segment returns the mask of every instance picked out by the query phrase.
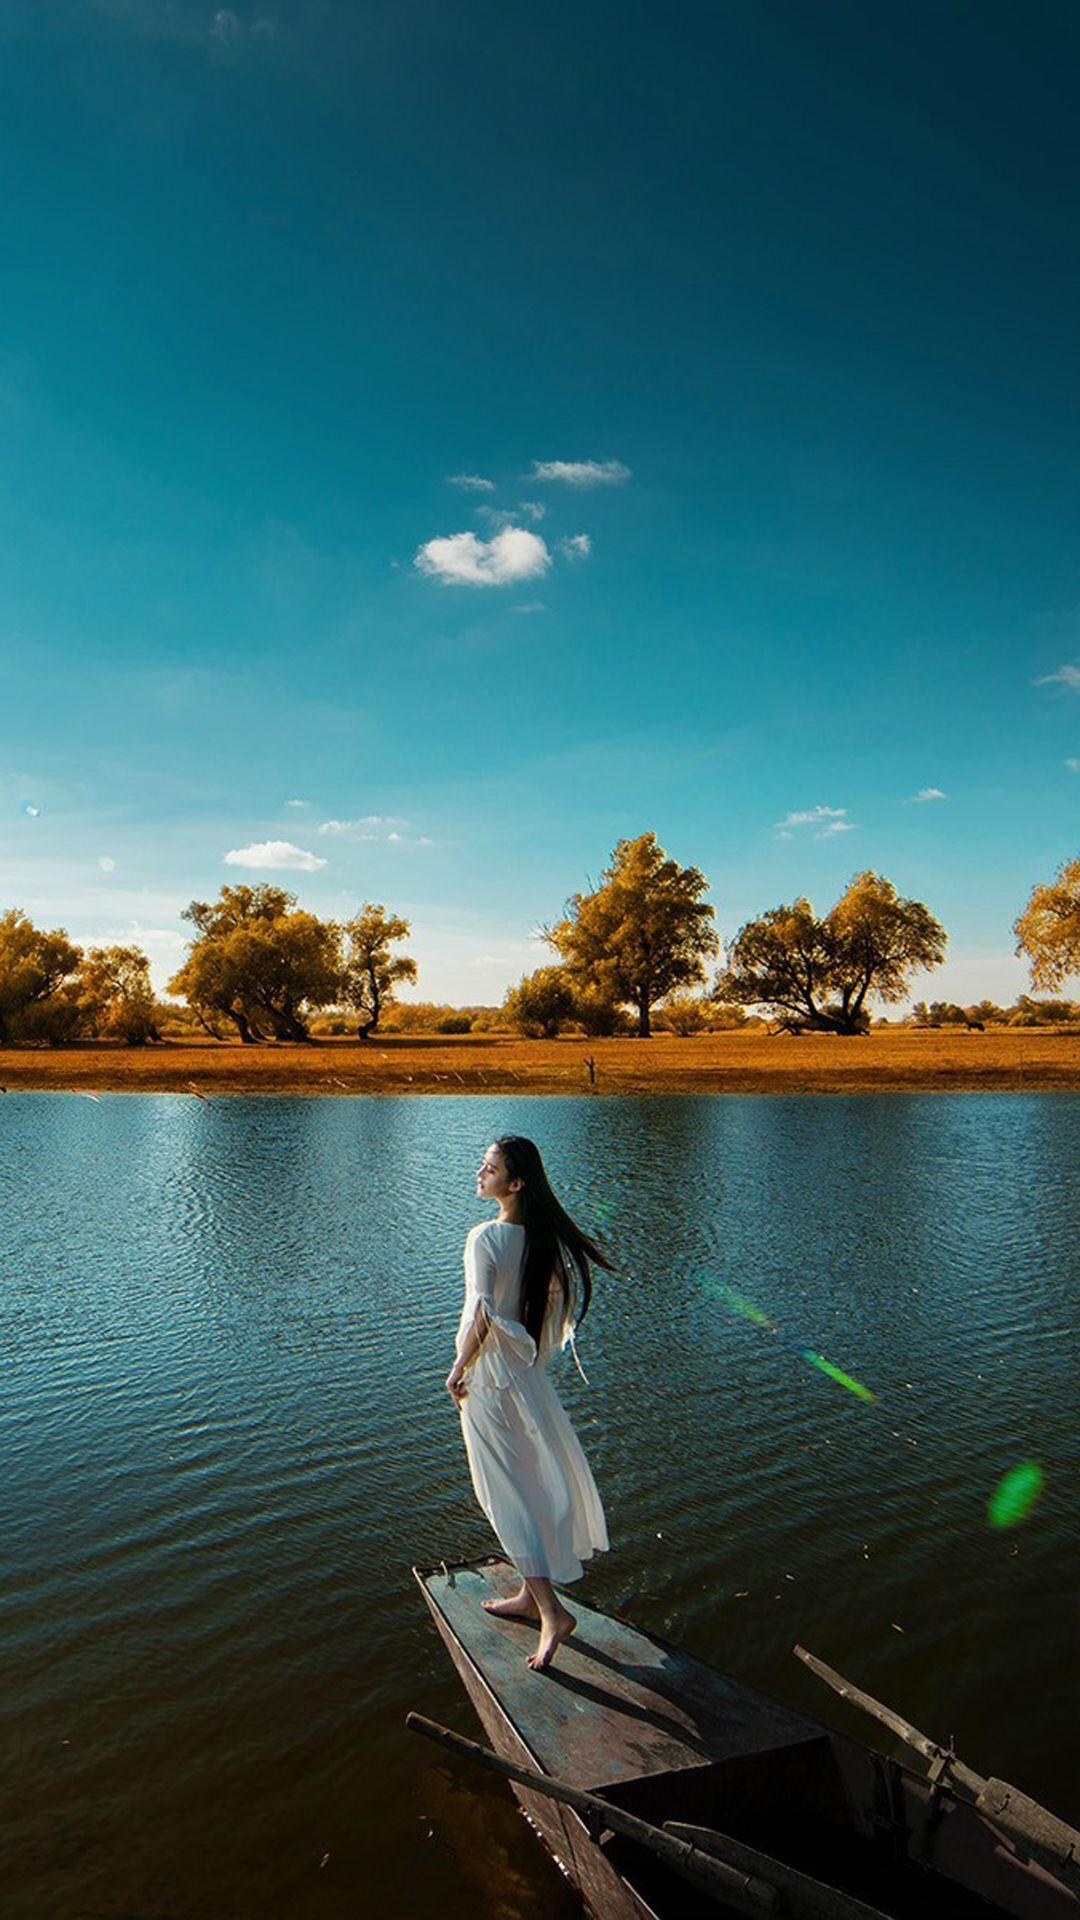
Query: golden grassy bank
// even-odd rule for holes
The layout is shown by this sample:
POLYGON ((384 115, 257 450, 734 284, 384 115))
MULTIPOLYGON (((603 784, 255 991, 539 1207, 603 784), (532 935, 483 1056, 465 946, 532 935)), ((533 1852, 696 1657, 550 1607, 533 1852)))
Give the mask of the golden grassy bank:
POLYGON ((169 1042, 137 1051, 94 1043, 52 1051, 0 1048, 0 1084, 6 1092, 26 1089, 223 1094, 576 1093, 614 1094, 1080 1090, 1080 1030, 1010 1029, 975 1032, 888 1029, 858 1039, 731 1032, 682 1038, 527 1041, 503 1035, 434 1036, 393 1034, 362 1045, 353 1040, 323 1039, 306 1046, 169 1042), (587 1057, 595 1061, 595 1089, 589 1089, 587 1057))

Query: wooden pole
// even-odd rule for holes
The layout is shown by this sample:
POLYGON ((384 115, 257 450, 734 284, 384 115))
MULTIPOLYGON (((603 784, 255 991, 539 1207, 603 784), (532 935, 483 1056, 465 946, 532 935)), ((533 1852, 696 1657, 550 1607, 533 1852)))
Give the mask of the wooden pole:
POLYGON ((880 1911, 812 1879, 760 1852, 714 1830, 692 1830, 707 1835, 709 1852, 695 1842, 627 1813, 607 1799, 513 1762, 411 1711, 406 1718, 406 1727, 526 1788, 566 1805, 585 1817, 644 1847, 708 1894, 747 1915, 788 1914, 795 1920, 889 1920, 880 1911))
POLYGON ((872 1716, 930 1763, 932 1781, 963 1789, 973 1805, 1035 1855, 1071 1888, 1080 1890, 1080 1832, 1004 1781, 985 1778, 957 1758, 951 1748, 941 1747, 891 1709, 843 1678, 838 1672, 797 1644, 795 1655, 839 1695, 872 1716))

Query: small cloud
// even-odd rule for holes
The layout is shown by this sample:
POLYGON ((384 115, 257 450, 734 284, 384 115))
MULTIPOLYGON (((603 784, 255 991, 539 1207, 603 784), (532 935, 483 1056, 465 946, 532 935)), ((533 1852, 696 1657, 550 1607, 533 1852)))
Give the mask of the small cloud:
POLYGON ((1080 773, 1080 757, 1068 757, 1064 764, 1069 771, 1075 773, 1080 773))
POLYGON ((530 616, 547 610, 545 604, 538 599, 515 605, 511 610, 513 614, 523 616, 530 616))
POLYGON ((848 808, 833 808, 825 806, 816 806, 809 809, 790 812, 778 825, 780 830, 810 825, 820 825, 824 822, 832 820, 842 820, 847 814, 848 808))
POLYGON ((588 558, 591 552, 591 540, 589 535, 582 533, 562 538, 559 542, 559 551, 564 558, 572 562, 581 562, 588 558))
POLYGON ((102 855, 98 857, 98 865, 101 870, 106 873, 111 873, 115 871, 116 863, 114 857, 107 855, 102 855))
POLYGON ((327 866, 326 860, 287 841, 273 840, 254 844, 227 852, 223 858, 225 864, 252 869, 265 869, 313 871, 327 866))
POLYGON ((918 791, 911 799, 912 804, 921 804, 944 800, 948 797, 943 790, 935 787, 928 787, 918 791))
POLYGON ((576 488, 585 488, 601 485, 617 485, 625 483, 631 476, 630 469, 618 460, 590 460, 573 462, 556 460, 554 461, 533 461, 532 477, 539 482, 556 482, 576 488))
POLYGON ((486 587, 505 585, 543 575, 551 564, 551 556, 545 542, 537 535, 519 527, 505 527, 486 542, 470 531, 433 539, 419 547, 413 562, 419 571, 446 584, 486 587))
POLYGON ((308 807, 312 804, 306 799, 293 798, 286 801, 285 804, 288 808, 297 809, 303 809, 308 807))
POLYGON ((522 520, 528 520, 536 524, 545 517, 546 509, 541 502, 530 501, 520 502, 512 509, 498 509, 486 504, 481 505, 475 509, 475 517, 491 529, 498 530, 514 526, 522 520))
POLYGON ((1033 683, 1037 685, 1060 684, 1080 691, 1080 662, 1064 664, 1055 672, 1040 677, 1033 683))
POLYGON ((242 38, 244 29, 235 13, 226 9, 218 9, 213 17, 210 29, 210 36, 221 44, 227 46, 235 45, 242 38))
POLYGON ((380 830, 408 828, 408 820, 390 816, 369 815, 350 820, 331 819, 319 824, 318 830, 320 834, 346 835, 354 834, 360 837, 381 837, 380 830))
POLYGON ((820 839, 833 837, 855 829, 855 823, 839 820, 831 820, 815 837, 820 839))
POLYGON ((39 818, 42 810, 40 806, 29 801, 21 802, 21 810, 24 815, 30 818, 39 818))
POLYGON ((475 474, 459 473, 447 477, 447 483, 463 491, 472 492, 495 492, 495 483, 488 478, 475 474))

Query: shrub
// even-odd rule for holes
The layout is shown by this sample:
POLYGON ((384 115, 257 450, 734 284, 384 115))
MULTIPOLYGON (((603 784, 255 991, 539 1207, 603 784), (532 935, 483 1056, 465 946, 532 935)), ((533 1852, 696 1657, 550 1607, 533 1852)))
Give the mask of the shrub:
POLYGON ((575 996, 565 969, 559 966, 541 967, 507 991, 503 1005, 504 1012, 510 1025, 530 1038, 553 1038, 575 1014, 575 996))

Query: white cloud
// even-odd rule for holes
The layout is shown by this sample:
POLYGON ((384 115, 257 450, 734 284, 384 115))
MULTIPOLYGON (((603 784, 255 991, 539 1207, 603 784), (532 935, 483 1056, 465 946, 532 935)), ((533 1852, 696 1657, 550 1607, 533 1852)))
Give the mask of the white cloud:
POLYGON ((1080 691, 1080 662, 1064 664, 1055 672, 1039 677, 1034 684, 1039 685, 1058 683, 1080 691))
POLYGON ((1070 757, 1065 760, 1065 765, 1068 770, 1074 773, 1080 773, 1080 757, 1070 757))
POLYGON ((319 833, 346 837, 355 842, 389 844, 416 847, 430 847, 438 844, 427 835, 414 835, 407 831, 409 821, 391 816, 368 815, 354 820, 331 819, 319 825, 319 833))
POLYGON ((362 837, 381 837, 376 830, 383 829, 397 829, 408 828, 409 821, 391 816, 368 815, 351 820, 331 819, 321 823, 318 828, 318 833, 339 835, 356 834, 362 837))
POLYGON ((533 501, 519 502, 513 509, 506 508, 498 509, 486 504, 480 505, 476 510, 476 517, 484 522, 489 528, 498 530, 515 525, 522 520, 526 520, 537 523, 545 517, 546 509, 541 503, 533 501))
POLYGON ((102 855, 98 857, 98 866, 103 872, 110 873, 115 872, 116 862, 113 856, 107 855, 102 855))
POLYGON ((482 587, 499 586, 537 577, 547 571, 552 558, 545 542, 537 535, 519 527, 506 527, 486 542, 470 531, 433 539, 420 546, 413 561, 419 571, 446 584, 482 587))
POLYGON ((818 829, 814 836, 818 839, 830 839, 856 829, 856 823, 846 819, 848 808, 836 808, 820 805, 812 808, 792 811, 773 829, 777 838, 787 840, 794 838, 794 830, 807 827, 813 827, 818 829))
POLYGON ((326 860, 287 841, 271 840, 227 852, 223 857, 225 864, 252 869, 265 869, 313 871, 327 866, 326 860))
POLYGON ((630 469, 619 460, 599 460, 576 461, 533 461, 532 477, 539 482, 557 482, 576 488, 622 484, 631 477, 630 469))
POLYGON ((495 483, 488 478, 479 475, 464 473, 459 473, 447 477, 447 483, 463 491, 482 492, 495 492, 495 483))
POLYGON ((581 562, 588 558, 593 548, 589 534, 582 533, 562 538, 559 543, 559 550, 563 557, 572 562, 581 562))
POLYGON ((311 803, 304 799, 294 798, 286 801, 285 805, 289 808, 296 809, 301 809, 309 807, 311 803))
POLYGON ((530 616, 546 610, 545 603, 539 600, 533 600, 514 606, 511 610, 515 615, 530 616))
POLYGON ((214 14, 210 30, 211 37, 223 45, 233 45, 242 37, 243 29, 239 20, 231 10, 219 9, 214 14))
POLYGON ((948 797, 943 790, 935 787, 928 787, 918 791, 912 798, 913 803, 919 804, 944 800, 948 797))
POLYGON ((817 825, 830 820, 842 820, 847 813, 848 808, 833 808, 825 806, 816 806, 809 809, 790 812, 779 824, 780 830, 809 825, 817 825))

